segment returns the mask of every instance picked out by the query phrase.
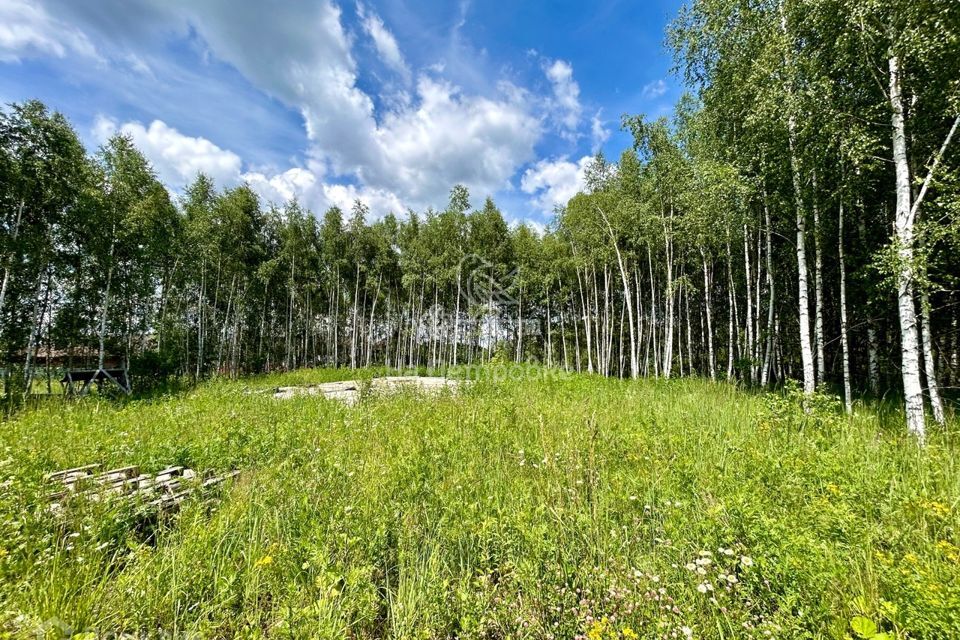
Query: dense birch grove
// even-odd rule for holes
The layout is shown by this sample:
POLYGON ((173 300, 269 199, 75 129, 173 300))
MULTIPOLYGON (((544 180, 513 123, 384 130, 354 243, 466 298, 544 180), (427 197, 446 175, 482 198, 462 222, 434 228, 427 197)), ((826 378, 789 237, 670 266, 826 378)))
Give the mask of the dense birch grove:
POLYGON ((65 118, 36 101, 7 106, 0 118, 0 205, 2 209, 0 324, 8 396, 55 383, 60 368, 96 367, 111 359, 131 368, 141 383, 173 377, 198 378, 319 366, 445 367, 457 364, 534 360, 553 367, 620 377, 702 376, 766 388, 797 380, 807 394, 819 388, 843 394, 848 412, 859 395, 903 394, 908 427, 922 440, 928 417, 942 423, 960 374, 960 153, 955 140, 960 92, 960 5, 943 2, 886 3, 879 0, 786 0, 761 3, 696 0, 681 12, 667 35, 689 92, 669 118, 623 117, 622 125, 634 142, 613 162, 598 154, 588 169, 582 191, 558 210, 545 231, 508 223, 491 197, 475 208, 465 187, 453 186, 448 202, 422 212, 370 212, 364 203, 312 213, 296 202, 268 206, 246 185, 223 189, 201 174, 180 194, 170 195, 130 139, 119 135, 89 155, 65 118))

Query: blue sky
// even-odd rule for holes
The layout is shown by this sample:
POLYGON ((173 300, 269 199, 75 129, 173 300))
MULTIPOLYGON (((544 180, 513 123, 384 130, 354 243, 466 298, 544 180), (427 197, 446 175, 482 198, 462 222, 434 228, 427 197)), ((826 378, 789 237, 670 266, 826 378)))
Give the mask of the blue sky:
POLYGON ((613 159, 630 141, 618 128, 622 113, 667 114, 681 91, 670 71, 673 60, 663 44, 665 26, 680 8, 680 0, 573 2, 519 2, 368 0, 364 2, 213 0, 0 0, 0 100, 7 102, 38 98, 67 115, 90 150, 118 131, 131 135, 172 191, 177 192, 200 170, 227 187, 247 181, 265 200, 278 202, 295 197, 318 213, 333 203, 347 208, 356 197, 369 203, 373 215, 444 206, 451 185, 468 184, 475 207, 492 194, 511 221, 548 222, 553 205, 573 196, 581 183, 585 159, 600 147, 613 159))

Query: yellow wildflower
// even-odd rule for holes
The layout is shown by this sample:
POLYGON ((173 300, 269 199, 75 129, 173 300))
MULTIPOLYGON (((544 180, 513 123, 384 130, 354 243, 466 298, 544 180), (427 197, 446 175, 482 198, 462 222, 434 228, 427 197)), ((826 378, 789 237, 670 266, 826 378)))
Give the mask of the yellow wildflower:
POLYGON ((588 640, 602 640, 606 629, 607 620, 605 617, 595 621, 587 632, 587 636, 588 640))
POLYGON ((957 546, 946 540, 941 540, 935 545, 949 560, 956 562, 960 562, 960 547, 957 546))
POLYGON ((625 640, 637 640, 638 636, 631 627, 627 626, 622 629, 622 635, 625 640))
POLYGON ((260 568, 272 565, 273 561, 273 557, 270 555, 266 555, 257 560, 255 564, 255 568, 260 568))

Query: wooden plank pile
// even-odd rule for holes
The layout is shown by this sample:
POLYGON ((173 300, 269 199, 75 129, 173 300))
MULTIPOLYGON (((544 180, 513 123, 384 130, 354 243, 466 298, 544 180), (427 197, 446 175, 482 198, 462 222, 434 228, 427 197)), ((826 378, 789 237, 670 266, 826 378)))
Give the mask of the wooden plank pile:
POLYGON ((193 469, 173 465, 154 474, 142 474, 137 466, 128 466, 100 472, 100 464, 90 464, 84 466, 58 471, 47 475, 46 479, 57 487, 49 495, 51 512, 60 513, 71 499, 80 496, 95 502, 103 501, 128 500, 142 504, 151 509, 160 511, 174 509, 191 494, 208 492, 215 486, 238 475, 238 470, 219 475, 210 475, 200 480, 193 469))

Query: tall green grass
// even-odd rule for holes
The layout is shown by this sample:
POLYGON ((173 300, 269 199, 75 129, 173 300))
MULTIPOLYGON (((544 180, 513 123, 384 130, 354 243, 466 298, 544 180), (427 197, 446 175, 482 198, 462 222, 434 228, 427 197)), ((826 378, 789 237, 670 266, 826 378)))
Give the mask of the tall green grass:
POLYGON ((315 396, 275 401, 265 388, 351 376, 348 372, 314 371, 241 381, 208 383, 190 392, 142 401, 48 403, 0 425, 0 631, 12 637, 73 633, 218 638, 675 638, 851 637, 960 638, 960 474, 954 433, 935 433, 923 450, 905 436, 898 417, 861 407, 852 419, 824 400, 807 415, 790 396, 762 396, 699 380, 628 382, 589 376, 531 376, 521 381, 481 381, 457 395, 371 397, 351 408, 315 396), (202 471, 242 470, 239 478, 208 499, 192 498, 178 515, 152 520, 129 504, 73 503, 63 518, 47 513, 45 472, 95 462, 108 466, 138 465, 149 472, 177 463, 202 471))

